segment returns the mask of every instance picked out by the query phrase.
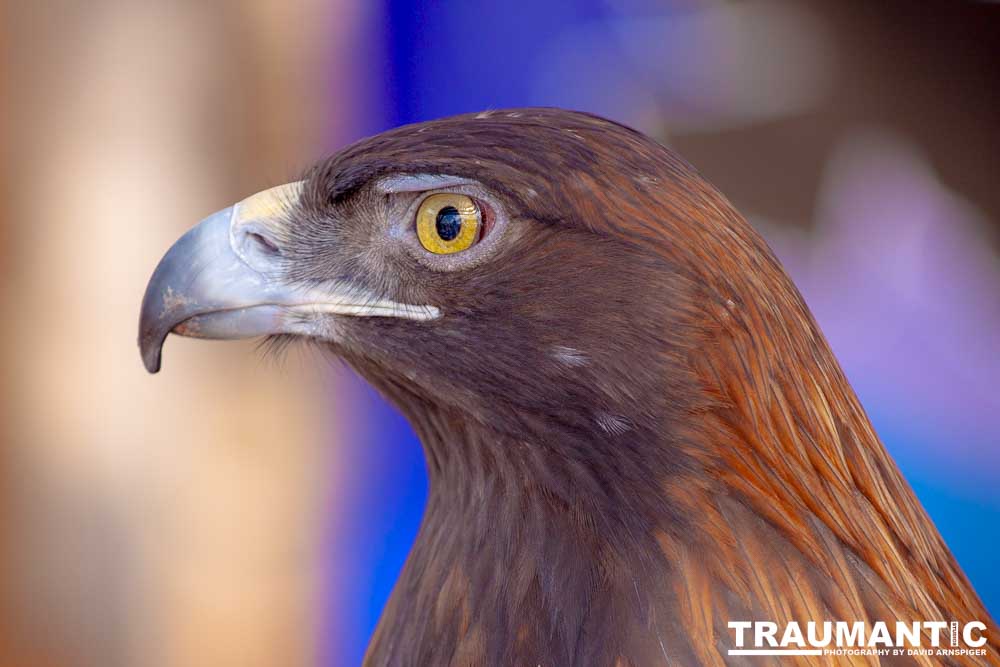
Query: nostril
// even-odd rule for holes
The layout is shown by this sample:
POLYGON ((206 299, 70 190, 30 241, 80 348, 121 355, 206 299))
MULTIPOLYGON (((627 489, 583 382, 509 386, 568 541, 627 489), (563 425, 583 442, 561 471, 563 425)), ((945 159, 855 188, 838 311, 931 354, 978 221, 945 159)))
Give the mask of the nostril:
POLYGON ((232 247, 241 260, 257 271, 265 273, 278 269, 282 256, 281 248, 268 229, 263 229, 258 224, 241 226, 233 231, 232 247))
POLYGON ((275 243, 263 235, 257 232, 248 232, 247 236, 254 245, 257 250, 265 255, 272 256, 280 255, 280 250, 275 243))

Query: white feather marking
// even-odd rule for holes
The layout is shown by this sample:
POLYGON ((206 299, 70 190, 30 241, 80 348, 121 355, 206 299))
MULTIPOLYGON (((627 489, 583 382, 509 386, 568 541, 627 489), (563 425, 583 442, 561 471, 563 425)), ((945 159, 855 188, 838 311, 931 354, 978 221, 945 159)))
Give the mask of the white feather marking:
POLYGON ((588 357, 581 351, 571 347, 557 345, 551 348, 551 354, 554 359, 567 366, 574 367, 585 366, 588 362, 588 357))
POLYGON ((599 413, 596 418, 597 424, 606 432, 612 435, 621 435, 630 430, 632 426, 630 422, 627 418, 621 416, 608 413, 599 413))

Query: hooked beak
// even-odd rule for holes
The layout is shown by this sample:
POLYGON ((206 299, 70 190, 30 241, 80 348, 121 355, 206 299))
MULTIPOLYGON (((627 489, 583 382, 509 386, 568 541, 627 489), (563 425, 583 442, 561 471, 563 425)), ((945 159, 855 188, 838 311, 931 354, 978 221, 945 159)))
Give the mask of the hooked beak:
POLYGON ((143 298, 139 326, 139 346, 144 365, 149 373, 156 373, 160 367, 162 345, 169 333, 198 338, 235 339, 283 333, 317 335, 317 317, 328 314, 355 316, 386 316, 425 321, 440 316, 437 307, 401 304, 376 297, 353 286, 340 284, 322 288, 295 286, 285 281, 281 242, 287 235, 288 215, 302 193, 301 181, 262 191, 207 218, 184 234, 166 253, 154 271, 143 298))

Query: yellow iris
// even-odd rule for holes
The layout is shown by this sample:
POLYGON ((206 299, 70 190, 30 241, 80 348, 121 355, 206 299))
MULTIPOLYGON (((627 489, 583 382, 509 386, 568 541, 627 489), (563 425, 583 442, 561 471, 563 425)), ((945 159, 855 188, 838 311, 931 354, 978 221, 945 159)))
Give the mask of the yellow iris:
POLYGON ((436 254, 450 254, 459 252, 467 249, 477 242, 480 236, 481 214, 477 205, 470 197, 455 193, 441 193, 431 195, 422 201, 416 216, 416 226, 418 238, 425 249, 436 254))

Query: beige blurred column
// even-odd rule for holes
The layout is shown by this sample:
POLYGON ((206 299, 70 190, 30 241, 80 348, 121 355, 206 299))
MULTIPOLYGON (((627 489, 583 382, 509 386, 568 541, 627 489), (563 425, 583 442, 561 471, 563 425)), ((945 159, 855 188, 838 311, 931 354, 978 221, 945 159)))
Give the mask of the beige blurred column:
POLYGON ((57 0, 8 4, 6 22, 10 75, 7 99, 7 187, 2 274, 3 452, 5 534, 4 585, 13 602, 6 629, 23 655, 55 665, 243 667, 310 664, 316 647, 322 505, 332 466, 325 446, 324 361, 294 354, 279 366, 262 360, 251 344, 220 344, 170 338, 165 349, 164 370, 157 376, 145 375, 135 346, 136 320, 144 284, 164 249, 198 219, 263 187, 289 180, 318 156, 332 122, 326 99, 336 30, 351 30, 349 14, 333 19, 337 2, 254 0, 231 3, 57 0))

